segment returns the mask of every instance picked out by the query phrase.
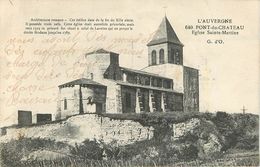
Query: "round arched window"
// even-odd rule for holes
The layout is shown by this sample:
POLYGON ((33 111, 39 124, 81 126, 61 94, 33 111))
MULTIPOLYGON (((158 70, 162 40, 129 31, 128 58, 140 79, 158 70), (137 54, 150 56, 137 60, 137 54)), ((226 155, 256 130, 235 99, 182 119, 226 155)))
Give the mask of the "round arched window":
POLYGON ((178 49, 175 54, 176 60, 176 64, 180 64, 181 59, 180 61, 180 55, 178 49))
POLYGON ((155 65, 156 63, 156 51, 154 49, 152 52, 152 65, 155 65))
POLYGON ((162 64, 164 63, 164 49, 160 49, 159 54, 159 63, 162 64))

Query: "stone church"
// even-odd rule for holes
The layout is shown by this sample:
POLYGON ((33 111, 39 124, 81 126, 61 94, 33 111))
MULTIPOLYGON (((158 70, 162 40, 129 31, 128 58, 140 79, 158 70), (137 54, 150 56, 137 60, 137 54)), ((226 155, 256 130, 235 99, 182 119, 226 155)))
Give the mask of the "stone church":
POLYGON ((82 78, 63 84, 59 86, 59 99, 58 104, 57 119, 66 118, 67 116, 85 113, 128 113, 161 112, 184 112, 199 111, 199 74, 197 69, 189 67, 183 65, 183 45, 180 41, 166 16, 164 17, 152 39, 148 44, 148 66, 140 70, 127 68, 119 66, 119 54, 102 49, 96 50, 85 55, 88 63, 82 78))

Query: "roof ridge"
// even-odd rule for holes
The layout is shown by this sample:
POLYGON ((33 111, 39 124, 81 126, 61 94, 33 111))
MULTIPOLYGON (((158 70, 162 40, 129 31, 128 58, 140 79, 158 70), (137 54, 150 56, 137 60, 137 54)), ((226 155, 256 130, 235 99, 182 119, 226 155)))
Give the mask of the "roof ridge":
POLYGON ((98 53, 110 53, 119 54, 111 51, 109 51, 103 48, 99 48, 97 49, 96 49, 92 51, 85 54, 86 55, 88 55, 98 53))
POLYGON ((172 79, 158 74, 145 71, 138 69, 134 69, 126 67, 124 67, 120 66, 121 69, 123 69, 131 71, 138 73, 142 73, 144 75, 149 75, 160 78, 168 79, 172 80, 172 79))
POLYGON ((67 82, 58 86, 59 87, 65 86, 68 85, 79 85, 84 84, 89 85, 93 85, 106 86, 102 84, 93 80, 86 78, 83 77, 83 78, 76 79, 69 82, 67 82))

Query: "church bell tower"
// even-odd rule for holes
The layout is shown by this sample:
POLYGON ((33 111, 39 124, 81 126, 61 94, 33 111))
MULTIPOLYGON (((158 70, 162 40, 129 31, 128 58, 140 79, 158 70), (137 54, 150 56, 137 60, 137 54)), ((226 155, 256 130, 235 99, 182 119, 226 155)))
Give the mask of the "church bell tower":
POLYGON ((180 41, 172 27, 168 20, 166 16, 163 19, 151 41, 147 44, 148 48, 148 66, 152 66, 160 64, 164 64, 168 63, 172 64, 183 65, 183 46, 184 46, 180 41))
POLYGON ((190 111, 199 111, 199 73, 198 69, 186 66, 183 62, 183 45, 180 41, 171 25, 166 16, 165 16, 160 24, 151 41, 147 44, 148 48, 148 66, 142 69, 144 71, 153 73, 169 78, 173 79, 173 87, 174 91, 183 94, 183 109, 185 112, 190 111))

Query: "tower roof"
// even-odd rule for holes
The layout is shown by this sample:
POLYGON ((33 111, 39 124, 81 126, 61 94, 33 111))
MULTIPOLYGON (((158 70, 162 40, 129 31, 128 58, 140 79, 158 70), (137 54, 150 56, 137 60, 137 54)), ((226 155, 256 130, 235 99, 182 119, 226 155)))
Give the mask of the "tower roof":
POLYGON ((151 41, 147 44, 147 46, 159 44, 168 42, 183 46, 183 45, 178 38, 176 34, 171 25, 166 16, 163 19, 151 41))
POLYGON ((87 55, 99 53, 100 54, 104 53, 108 53, 109 54, 110 53, 117 54, 117 53, 105 50, 106 49, 101 48, 96 50, 95 50, 91 52, 84 54, 87 55))
POLYGON ((70 82, 68 82, 58 86, 59 87, 64 87, 78 85, 89 85, 102 86, 106 86, 99 83, 89 79, 83 78, 79 78, 81 79, 77 79, 70 82))

